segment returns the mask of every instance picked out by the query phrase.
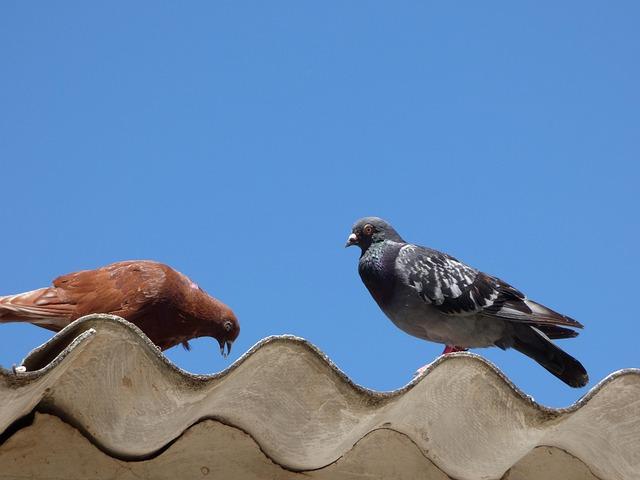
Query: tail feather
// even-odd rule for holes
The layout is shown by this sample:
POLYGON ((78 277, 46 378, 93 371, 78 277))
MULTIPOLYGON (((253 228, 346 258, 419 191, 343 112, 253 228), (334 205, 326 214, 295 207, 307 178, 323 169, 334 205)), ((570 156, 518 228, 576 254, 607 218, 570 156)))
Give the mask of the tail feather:
POLYGON ((69 304, 64 302, 58 295, 55 287, 49 287, 13 295, 4 296, 0 297, 0 323, 13 322, 29 322, 41 325, 46 328, 55 329, 59 329, 68 323, 68 318, 72 315, 74 307, 69 304))
POLYGON ((535 327, 527 325, 520 324, 516 326, 513 348, 533 359, 548 371, 571 387, 578 388, 585 386, 589 380, 587 372, 581 363, 555 345, 542 331, 535 327))
POLYGON ((539 324, 534 327, 539 330, 551 339, 556 339, 573 338, 579 335, 579 332, 568 328, 564 328, 559 326, 546 324, 539 324))
POLYGON ((554 325, 572 328, 584 328, 581 323, 570 317, 559 313, 541 304, 525 298, 511 298, 498 305, 498 309, 494 311, 493 308, 485 309, 485 314, 495 316, 517 322, 538 325, 554 325))
POLYGON ((569 326, 575 328, 583 328, 582 324, 576 320, 566 315, 557 312, 539 303, 529 299, 525 299, 524 302, 530 309, 532 313, 533 320, 552 324, 569 326))

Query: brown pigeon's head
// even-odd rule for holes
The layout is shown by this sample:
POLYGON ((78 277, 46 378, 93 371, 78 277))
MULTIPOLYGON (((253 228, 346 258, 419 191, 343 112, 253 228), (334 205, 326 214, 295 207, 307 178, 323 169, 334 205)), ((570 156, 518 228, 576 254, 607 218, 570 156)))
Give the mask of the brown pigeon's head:
POLYGON ((220 320, 215 322, 218 332, 213 336, 217 339, 220 346, 220 352, 226 358, 229 354, 233 343, 240 333, 240 325, 233 311, 228 307, 220 302, 221 307, 220 320))
POLYGON ((399 242, 403 242, 403 240, 391 225, 384 220, 378 217, 364 217, 357 221, 352 228, 352 232, 349 236, 345 247, 356 245, 360 246, 363 251, 367 250, 371 244, 381 242, 388 240, 399 242))
POLYGON ((190 338, 201 337, 211 337, 217 340, 220 346, 220 352, 225 358, 229 355, 233 343, 240 333, 239 321, 232 310, 222 302, 209 295, 197 285, 197 290, 191 301, 190 315, 196 323, 195 332, 190 338))

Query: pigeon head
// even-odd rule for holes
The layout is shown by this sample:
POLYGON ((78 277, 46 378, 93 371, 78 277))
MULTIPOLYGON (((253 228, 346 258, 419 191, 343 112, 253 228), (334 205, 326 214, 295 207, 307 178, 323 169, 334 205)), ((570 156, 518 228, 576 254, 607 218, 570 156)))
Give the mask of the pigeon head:
POLYGON ((240 328, 239 323, 235 315, 231 309, 222 304, 224 308, 221 314, 221 323, 219 318, 215 323, 217 332, 213 336, 217 339, 220 346, 220 352, 225 358, 229 355, 233 343, 240 333, 240 328))
POLYGON ((388 240, 399 242, 403 242, 403 240, 391 225, 384 220, 378 217, 366 217, 357 221, 352 228, 352 232, 349 236, 345 247, 356 245, 360 246, 363 252, 367 250, 370 245, 388 240))
POLYGON ((210 296, 203 290, 198 287, 190 306, 188 310, 192 318, 197 320, 196 332, 191 337, 211 337, 217 340, 220 347, 220 352, 223 357, 227 357, 230 353, 232 345, 240 333, 240 327, 239 322, 233 311, 226 305, 222 302, 210 296))

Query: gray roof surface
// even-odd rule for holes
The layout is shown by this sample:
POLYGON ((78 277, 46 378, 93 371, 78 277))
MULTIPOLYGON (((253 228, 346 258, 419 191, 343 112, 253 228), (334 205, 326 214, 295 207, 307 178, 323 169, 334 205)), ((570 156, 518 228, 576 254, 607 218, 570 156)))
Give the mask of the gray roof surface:
POLYGON ((437 359, 424 375, 397 391, 380 393, 353 384, 329 359, 307 341, 288 335, 263 339, 225 371, 211 376, 193 375, 172 365, 135 326, 113 315, 92 315, 74 322, 22 361, 28 372, 0 371, 0 478, 259 478, 290 479, 296 478, 519 479, 640 479, 640 369, 627 369, 609 375, 578 402, 566 409, 548 409, 522 393, 495 367, 477 355, 460 352, 437 359))

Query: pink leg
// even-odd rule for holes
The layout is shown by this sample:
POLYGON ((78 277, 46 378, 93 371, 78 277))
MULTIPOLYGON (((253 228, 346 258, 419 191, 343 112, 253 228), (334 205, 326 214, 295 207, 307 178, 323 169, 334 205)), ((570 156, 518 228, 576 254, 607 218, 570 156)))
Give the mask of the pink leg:
POLYGON ((450 354, 448 353, 458 352, 467 351, 468 349, 460 347, 448 345, 446 345, 444 351, 443 350, 443 355, 450 354))
MULTIPOLYGON (((444 351, 443 350, 443 355, 456 352, 467 351, 468 349, 460 347, 448 345, 446 345, 444 351)), ((430 365, 425 365, 417 370, 414 375, 414 376, 418 376, 424 373, 428 367, 430 365)))

